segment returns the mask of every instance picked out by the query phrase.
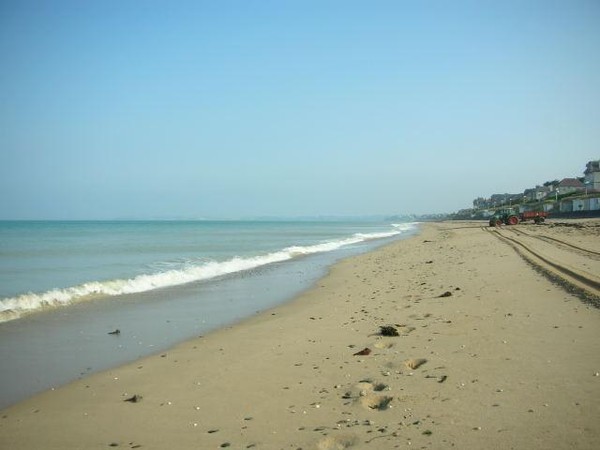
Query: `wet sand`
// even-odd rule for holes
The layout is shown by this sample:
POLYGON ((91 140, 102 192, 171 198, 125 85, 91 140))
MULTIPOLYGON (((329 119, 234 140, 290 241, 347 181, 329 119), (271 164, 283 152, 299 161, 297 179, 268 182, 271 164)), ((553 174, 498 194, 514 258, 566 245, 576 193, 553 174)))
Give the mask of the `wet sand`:
POLYGON ((596 308, 595 278, 600 275, 600 222, 587 220, 579 226, 547 225, 518 225, 526 237, 500 231, 552 261, 568 260, 570 269, 592 280, 574 290, 518 253, 515 246, 476 223, 427 224, 419 236, 338 263, 318 284, 292 302, 235 325, 117 369, 93 375, 59 389, 49 391, 2 411, 0 421, 0 448, 15 449, 197 448, 327 449, 350 448, 572 449, 591 449, 600 447, 600 351, 600 310, 596 308))

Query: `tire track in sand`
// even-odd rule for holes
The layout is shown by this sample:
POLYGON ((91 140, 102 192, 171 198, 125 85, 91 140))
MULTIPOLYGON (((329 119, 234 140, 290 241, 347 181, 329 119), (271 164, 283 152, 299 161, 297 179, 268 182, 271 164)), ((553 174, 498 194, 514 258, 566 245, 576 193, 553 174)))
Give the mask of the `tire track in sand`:
MULTIPOLYGON (((600 309, 600 280, 595 276, 580 270, 565 265, 560 263, 560 255, 568 252, 559 246, 559 242, 554 243, 546 241, 542 241, 553 245, 552 251, 557 255, 551 259, 547 256, 543 255, 533 244, 524 242, 523 236, 513 232, 513 236, 508 236, 506 231, 501 229, 496 228, 482 227, 482 229, 500 240, 510 246, 536 270, 544 275, 552 281, 591 305, 600 309)), ((535 237, 528 234, 527 237, 535 237)), ((561 240, 560 244, 564 244, 561 240)))
POLYGON ((547 242, 552 244, 557 243, 565 247, 569 248, 587 256, 591 256, 592 258, 597 259, 600 257, 600 252, 598 252, 580 247, 559 239, 553 237, 547 236, 539 236, 528 233, 522 230, 511 229, 509 230, 518 235, 522 235, 531 238, 547 242))

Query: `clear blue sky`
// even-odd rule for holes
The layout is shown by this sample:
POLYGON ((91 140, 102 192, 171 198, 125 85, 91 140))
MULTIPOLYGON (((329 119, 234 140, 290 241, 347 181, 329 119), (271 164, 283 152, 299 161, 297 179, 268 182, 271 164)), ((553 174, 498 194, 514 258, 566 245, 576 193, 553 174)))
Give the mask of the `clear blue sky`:
POLYGON ((470 206, 475 197, 506 192, 518 192, 551 179, 582 175, 587 161, 600 158, 600 4, 597 0, 531 1, 258 1, 254 0, 174 1, 49 1, 1 0, 0 11, 0 219, 77 219, 234 217, 268 215, 345 215, 447 212, 470 206))

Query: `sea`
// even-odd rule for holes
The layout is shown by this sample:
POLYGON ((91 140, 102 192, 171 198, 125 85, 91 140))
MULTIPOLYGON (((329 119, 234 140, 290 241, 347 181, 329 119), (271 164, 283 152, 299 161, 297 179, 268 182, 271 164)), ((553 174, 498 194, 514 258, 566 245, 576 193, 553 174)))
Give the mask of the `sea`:
POLYGON ((203 221, 0 221, 0 397, 1 408, 95 372, 108 369, 167 349, 180 342, 232 324, 289 300, 314 284, 337 260, 369 251, 418 232, 418 224, 367 220, 301 220, 203 221))

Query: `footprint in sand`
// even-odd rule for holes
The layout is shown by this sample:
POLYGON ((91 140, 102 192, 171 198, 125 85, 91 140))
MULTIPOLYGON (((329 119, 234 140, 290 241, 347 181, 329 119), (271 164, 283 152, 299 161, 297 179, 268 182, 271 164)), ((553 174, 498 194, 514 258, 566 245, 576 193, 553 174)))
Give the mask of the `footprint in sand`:
POLYGON ((318 441, 317 446, 317 450, 342 450, 356 445, 359 441, 357 436, 349 434, 344 435, 327 436, 318 441))
POLYGON ((356 385, 355 388, 360 390, 360 395, 364 395, 364 393, 373 392, 379 392, 389 390, 389 388, 386 384, 382 383, 376 383, 369 380, 363 380, 356 385))
POLYGON ((382 341, 378 341, 372 345, 378 349, 389 349, 393 347, 395 343, 382 341))
POLYGON ((380 392, 389 390, 389 387, 383 383, 376 383, 369 380, 363 380, 355 385, 352 390, 346 393, 343 398, 348 399, 353 398, 356 402, 366 409, 371 410, 383 411, 388 409, 393 398, 390 396, 379 394, 380 392))
POLYGON ((400 336, 405 336, 412 332, 416 330, 416 328, 411 326, 405 325, 398 325, 398 329, 400 336))
POLYGON ((384 411, 390 408, 390 404, 394 398, 390 396, 371 394, 367 394, 366 396, 360 397, 360 404, 366 409, 374 410, 379 411, 384 411))

